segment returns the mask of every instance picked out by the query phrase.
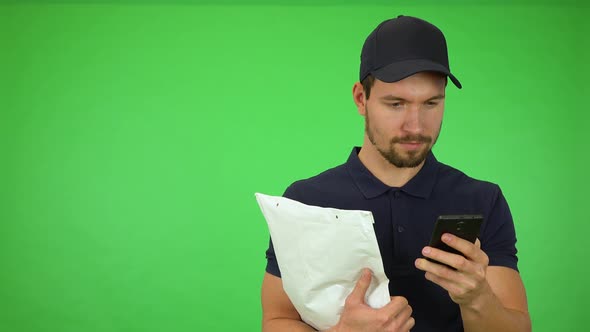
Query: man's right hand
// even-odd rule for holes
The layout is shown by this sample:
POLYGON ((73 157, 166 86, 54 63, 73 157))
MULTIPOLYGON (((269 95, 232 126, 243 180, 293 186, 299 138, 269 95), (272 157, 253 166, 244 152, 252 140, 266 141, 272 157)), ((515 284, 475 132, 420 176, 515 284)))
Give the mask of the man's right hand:
POLYGON ((408 331, 414 326, 415 322, 411 316, 412 310, 405 298, 400 296, 391 297, 391 302, 379 309, 374 309, 367 305, 364 299, 371 282, 372 274, 370 270, 364 269, 361 276, 351 294, 347 297, 343 311, 338 324, 329 330, 333 332, 374 331, 385 331, 389 332, 408 331))

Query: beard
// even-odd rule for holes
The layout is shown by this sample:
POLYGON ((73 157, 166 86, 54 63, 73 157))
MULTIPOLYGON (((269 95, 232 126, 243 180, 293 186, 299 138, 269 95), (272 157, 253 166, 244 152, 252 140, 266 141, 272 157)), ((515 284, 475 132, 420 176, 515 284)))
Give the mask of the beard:
POLYGON ((432 137, 416 134, 412 134, 401 137, 395 137, 390 140, 388 148, 383 148, 378 145, 375 135, 375 131, 371 127, 370 122, 369 109, 366 107, 365 126, 365 131, 370 141, 382 156, 393 165, 399 168, 411 168, 419 166, 427 157, 433 145, 432 142, 436 142, 437 136, 434 141, 432 137), (411 142, 418 142, 425 143, 425 148, 418 150, 412 150, 404 152, 396 150, 396 144, 411 142))

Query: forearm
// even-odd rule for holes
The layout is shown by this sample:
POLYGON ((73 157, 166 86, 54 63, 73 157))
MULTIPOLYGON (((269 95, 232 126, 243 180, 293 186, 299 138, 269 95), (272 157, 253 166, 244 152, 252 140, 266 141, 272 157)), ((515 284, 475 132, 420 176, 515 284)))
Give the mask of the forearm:
POLYGON ((292 319, 286 318, 277 318, 275 319, 271 319, 263 322, 262 331, 265 332, 278 332, 287 331, 300 332, 317 331, 311 327, 303 322, 299 320, 292 319))
POLYGON ((460 306, 465 332, 531 332, 530 316, 526 313, 511 309, 505 308, 496 296, 492 293, 487 295, 478 305, 469 307, 465 306, 460 306))

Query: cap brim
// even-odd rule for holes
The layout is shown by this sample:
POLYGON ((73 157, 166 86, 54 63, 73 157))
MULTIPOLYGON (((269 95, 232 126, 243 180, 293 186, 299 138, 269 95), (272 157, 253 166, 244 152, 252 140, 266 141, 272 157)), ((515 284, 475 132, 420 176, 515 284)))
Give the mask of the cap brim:
POLYGON ((448 76, 456 87, 461 90, 462 86, 458 79, 452 74, 443 65, 427 60, 406 60, 404 61, 396 62, 371 72, 374 77, 384 82, 388 82, 389 83, 398 81, 410 76, 419 72, 430 71, 437 72, 448 76))

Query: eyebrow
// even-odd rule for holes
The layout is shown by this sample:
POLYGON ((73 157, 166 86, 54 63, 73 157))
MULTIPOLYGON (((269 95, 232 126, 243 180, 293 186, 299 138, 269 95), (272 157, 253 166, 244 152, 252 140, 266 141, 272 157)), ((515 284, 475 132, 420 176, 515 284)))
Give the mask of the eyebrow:
MULTIPOLYGON (((386 96, 379 98, 386 101, 409 101, 405 99, 404 98, 393 95, 386 95, 386 96)), ((426 100, 427 101, 429 101, 439 99, 444 99, 446 95, 442 94, 438 94, 438 95, 432 97, 426 100)))

